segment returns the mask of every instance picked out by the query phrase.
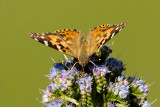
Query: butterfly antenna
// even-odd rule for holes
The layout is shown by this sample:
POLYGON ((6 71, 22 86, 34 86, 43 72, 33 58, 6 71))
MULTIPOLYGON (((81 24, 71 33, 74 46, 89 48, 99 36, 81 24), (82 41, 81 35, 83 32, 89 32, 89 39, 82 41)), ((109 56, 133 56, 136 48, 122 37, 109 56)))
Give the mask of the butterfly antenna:
POLYGON ((56 63, 56 62, 52 56, 51 58, 54 63, 56 63))
POLYGON ((90 62, 99 69, 99 68, 94 62, 90 60, 89 62, 90 62))
POLYGON ((71 69, 72 71, 73 69, 73 67, 79 62, 75 62, 71 69))

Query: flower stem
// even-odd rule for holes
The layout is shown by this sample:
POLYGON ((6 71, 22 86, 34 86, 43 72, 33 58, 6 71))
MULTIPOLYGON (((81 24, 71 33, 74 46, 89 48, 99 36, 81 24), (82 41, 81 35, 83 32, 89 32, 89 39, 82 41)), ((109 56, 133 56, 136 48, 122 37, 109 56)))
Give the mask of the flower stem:
POLYGON ((62 99, 66 100, 73 103, 77 105, 79 105, 79 102, 76 100, 63 94, 60 90, 59 93, 60 94, 62 99))

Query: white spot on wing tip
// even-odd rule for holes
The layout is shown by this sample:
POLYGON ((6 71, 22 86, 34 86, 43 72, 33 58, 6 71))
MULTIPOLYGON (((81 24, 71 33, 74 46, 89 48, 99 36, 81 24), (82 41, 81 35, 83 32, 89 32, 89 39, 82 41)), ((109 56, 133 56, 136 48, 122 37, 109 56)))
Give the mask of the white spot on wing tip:
POLYGON ((37 37, 36 39, 35 37, 34 40, 38 41, 37 37))
POLYGON ((120 28, 118 27, 114 30, 118 30, 120 28))
POLYGON ((42 36, 40 37, 43 39, 46 37, 42 36))
POLYGON ((115 33, 113 33, 111 37, 112 39, 114 37, 115 33))
POLYGON ((57 48, 60 49, 62 47, 58 45, 57 44, 57 48))
POLYGON ((62 52, 61 47, 62 46, 57 45, 56 46, 60 52, 62 52))
POLYGON ((123 29, 121 28, 118 30, 121 31, 123 29))
POLYGON ((44 41, 44 43, 47 47, 49 45, 48 42, 49 41, 44 41))

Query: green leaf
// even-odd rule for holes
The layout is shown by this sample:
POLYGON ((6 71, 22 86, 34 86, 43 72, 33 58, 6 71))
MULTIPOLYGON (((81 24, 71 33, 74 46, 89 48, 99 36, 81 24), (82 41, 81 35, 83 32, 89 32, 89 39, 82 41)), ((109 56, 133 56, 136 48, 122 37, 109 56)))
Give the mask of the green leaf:
POLYGON ((60 96, 61 94, 61 98, 65 100, 73 103, 77 105, 79 105, 79 102, 76 100, 72 98, 67 96, 60 91, 59 92, 60 96))

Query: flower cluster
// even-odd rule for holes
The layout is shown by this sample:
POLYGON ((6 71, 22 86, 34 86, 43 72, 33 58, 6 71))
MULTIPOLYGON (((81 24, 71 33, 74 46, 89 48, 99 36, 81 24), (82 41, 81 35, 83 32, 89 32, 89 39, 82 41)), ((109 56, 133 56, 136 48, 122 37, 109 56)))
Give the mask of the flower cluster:
POLYGON ((127 98, 127 97, 129 94, 129 88, 128 81, 126 79, 125 80, 123 76, 119 76, 117 80, 115 81, 118 81, 114 83, 110 82, 108 86, 109 87, 107 87, 109 92, 113 92, 115 96, 119 97, 116 95, 120 95, 118 96, 123 99, 127 98))
POLYGON ((91 76, 87 76, 87 74, 86 74, 81 78, 79 77, 77 81, 77 82, 79 86, 80 92, 82 96, 82 104, 85 105, 89 105, 87 106, 91 105, 91 99, 92 85, 92 81, 93 77, 91 76))
POLYGON ((133 90, 135 95, 137 95, 137 97, 146 97, 148 94, 148 85, 144 83, 144 81, 140 79, 134 79, 132 83, 133 84, 131 84, 133 89, 131 90, 133 90), (141 95, 138 93, 142 93, 142 95, 141 95), (137 93, 139 94, 136 94, 137 93))
POLYGON ((54 67, 51 68, 50 73, 48 76, 51 82, 43 92, 43 95, 42 102, 45 106, 46 107, 113 107, 117 106, 124 107, 122 106, 128 107, 132 105, 132 106, 137 107, 151 107, 152 103, 147 103, 148 89, 149 85, 145 83, 142 79, 137 79, 134 77, 128 77, 122 74, 122 73, 125 69, 123 62, 114 58, 108 56, 113 51, 108 47, 106 46, 102 46, 99 50, 99 51, 94 54, 90 57, 90 61, 83 69, 82 66, 78 64, 78 60, 74 58, 71 60, 67 59, 61 63, 56 63, 55 62, 54 67))

